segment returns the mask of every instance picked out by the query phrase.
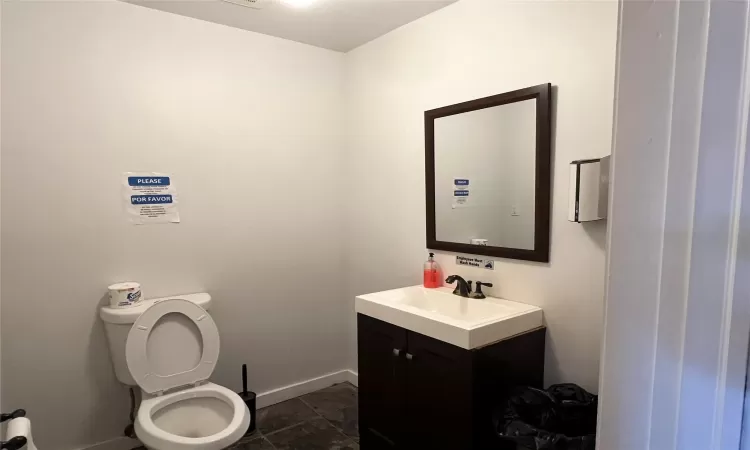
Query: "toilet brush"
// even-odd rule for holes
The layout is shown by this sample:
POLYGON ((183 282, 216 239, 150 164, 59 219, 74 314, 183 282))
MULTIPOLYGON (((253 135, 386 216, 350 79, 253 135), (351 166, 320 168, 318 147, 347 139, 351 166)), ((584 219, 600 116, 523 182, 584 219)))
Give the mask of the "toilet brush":
POLYGON ((242 364, 242 392, 238 393, 241 398, 248 408, 251 416, 250 421, 250 425, 244 435, 249 435, 255 432, 256 428, 256 395, 254 392, 248 391, 247 384, 247 364, 242 364))

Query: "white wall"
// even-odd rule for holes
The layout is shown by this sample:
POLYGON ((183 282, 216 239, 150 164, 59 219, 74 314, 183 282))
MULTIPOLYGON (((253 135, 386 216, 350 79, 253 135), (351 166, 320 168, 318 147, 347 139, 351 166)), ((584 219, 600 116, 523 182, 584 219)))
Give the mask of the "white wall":
POLYGON ((435 146, 435 200, 436 236, 439 241, 470 243, 473 238, 487 239, 490 246, 534 249, 536 132, 536 100, 527 100, 499 106, 440 118, 434 122, 435 146), (454 208, 454 178, 469 178, 469 195, 467 204, 454 208))
MULTIPOLYGON (((611 139, 617 8, 616 2, 510 2, 494 0, 462 0, 350 52, 346 57, 347 145, 347 169, 351 182, 347 227, 349 296, 421 282, 421 263, 426 259, 425 230, 423 111, 430 109, 547 82, 554 84, 553 104, 554 167, 551 236, 551 260, 549 265, 500 259, 494 272, 454 267, 454 255, 440 253, 438 259, 447 274, 458 273, 474 280, 495 282, 491 294, 544 307, 548 327, 546 382, 574 381, 593 391, 597 389, 604 287, 605 223, 583 225, 567 222, 568 164, 571 160, 608 155, 611 139), (397 181, 399 186, 397 195, 387 188, 397 181)), ((350 355, 355 365, 356 349, 352 337, 350 355)))
POLYGON ((148 297, 207 290, 217 300, 212 313, 221 330, 222 353, 213 381, 238 390, 241 362, 249 363, 250 388, 261 392, 347 367, 344 302, 334 287, 341 282, 341 118, 342 54, 118 2, 20 2, 3 4, 2 31, 2 282, 2 395, 5 408, 25 407, 30 413, 39 447, 56 450, 80 447, 120 435, 128 420, 127 390, 115 381, 97 308, 108 284, 120 280, 140 280, 148 297), (126 171, 161 171, 173 174, 179 192, 181 225, 135 226, 128 224, 121 202, 121 174, 126 171))

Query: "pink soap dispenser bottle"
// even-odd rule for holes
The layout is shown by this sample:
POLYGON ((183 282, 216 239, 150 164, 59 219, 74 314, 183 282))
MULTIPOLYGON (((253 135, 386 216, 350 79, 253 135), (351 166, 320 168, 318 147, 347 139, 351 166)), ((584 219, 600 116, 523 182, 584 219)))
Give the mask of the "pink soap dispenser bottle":
POLYGON ((424 287, 429 288, 437 288, 442 286, 442 272, 438 264, 434 260, 434 253, 429 253, 429 258, 424 264, 424 287))

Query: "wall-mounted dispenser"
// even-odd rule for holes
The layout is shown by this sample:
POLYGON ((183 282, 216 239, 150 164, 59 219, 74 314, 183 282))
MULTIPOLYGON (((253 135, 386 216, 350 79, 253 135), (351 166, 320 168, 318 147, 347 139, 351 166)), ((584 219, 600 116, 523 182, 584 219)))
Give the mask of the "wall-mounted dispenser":
POLYGON ((570 165, 570 184, 569 211, 568 220, 574 222, 582 222, 599 220, 607 218, 609 184, 610 156, 606 156, 601 158, 572 161, 570 165))

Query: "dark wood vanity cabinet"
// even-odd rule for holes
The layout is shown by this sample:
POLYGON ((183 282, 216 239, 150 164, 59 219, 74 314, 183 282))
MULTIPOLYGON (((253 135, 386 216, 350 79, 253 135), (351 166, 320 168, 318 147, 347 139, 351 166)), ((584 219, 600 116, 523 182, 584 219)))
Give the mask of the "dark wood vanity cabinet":
POLYGON ((454 450, 495 449, 492 416, 494 408, 502 403, 509 388, 519 385, 542 387, 544 362, 545 328, 540 328, 475 350, 467 350, 358 313, 359 410, 360 443, 362 450, 409 449, 454 450))

